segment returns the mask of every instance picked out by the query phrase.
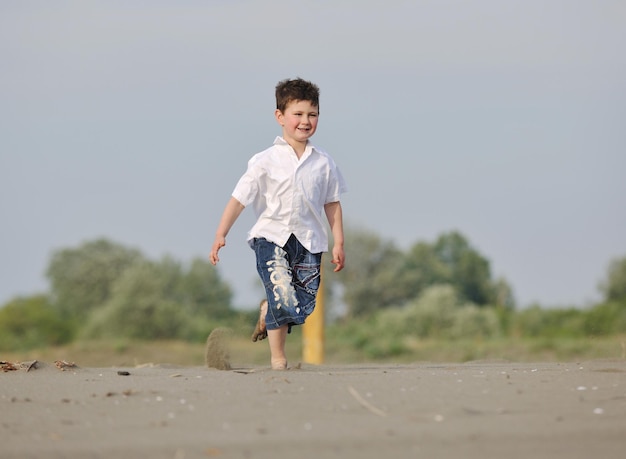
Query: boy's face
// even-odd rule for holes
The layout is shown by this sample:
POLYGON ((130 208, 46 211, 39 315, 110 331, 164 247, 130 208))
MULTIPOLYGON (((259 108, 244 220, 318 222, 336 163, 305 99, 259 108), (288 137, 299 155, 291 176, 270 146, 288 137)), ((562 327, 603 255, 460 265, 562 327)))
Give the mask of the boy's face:
POLYGON ((300 101, 293 101, 289 103, 284 111, 276 110, 276 118, 278 122, 282 127, 283 137, 291 146, 294 143, 299 144, 306 143, 309 138, 315 133, 317 127, 319 114, 319 108, 315 106, 309 101, 302 100, 300 101))

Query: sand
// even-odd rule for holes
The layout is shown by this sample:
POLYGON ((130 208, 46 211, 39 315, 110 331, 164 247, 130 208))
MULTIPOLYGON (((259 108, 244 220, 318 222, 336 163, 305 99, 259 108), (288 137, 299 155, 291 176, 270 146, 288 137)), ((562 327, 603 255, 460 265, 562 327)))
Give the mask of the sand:
POLYGON ((39 363, 37 368, 0 373, 0 458, 243 458, 465 458, 588 458, 601 459, 626 457, 626 361, 620 360, 567 363, 543 363, 477 362, 458 364, 303 366, 279 372, 265 367, 245 367, 222 371, 210 368, 161 365, 132 368, 67 368, 62 372, 52 363, 39 363))

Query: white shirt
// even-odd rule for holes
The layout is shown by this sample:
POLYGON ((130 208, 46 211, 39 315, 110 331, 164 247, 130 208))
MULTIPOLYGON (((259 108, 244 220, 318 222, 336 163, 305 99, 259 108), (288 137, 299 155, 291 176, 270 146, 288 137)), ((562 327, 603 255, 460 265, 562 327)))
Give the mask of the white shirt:
POLYGON ((285 245, 291 234, 294 234, 303 246, 312 253, 316 253, 328 251, 328 236, 326 231, 324 205, 328 203, 339 201, 341 194, 347 191, 345 180, 331 157, 323 151, 309 144, 299 160, 290 145, 281 137, 276 137, 273 146, 255 155, 249 160, 247 170, 237 184, 231 195, 244 206, 252 205, 258 219, 248 234, 248 240, 263 237, 281 247, 285 245))

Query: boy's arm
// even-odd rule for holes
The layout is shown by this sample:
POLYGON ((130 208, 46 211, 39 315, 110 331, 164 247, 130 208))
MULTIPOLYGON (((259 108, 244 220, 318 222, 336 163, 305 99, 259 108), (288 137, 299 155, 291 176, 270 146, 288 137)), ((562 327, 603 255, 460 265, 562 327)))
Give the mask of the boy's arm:
POLYGON ((345 263, 344 239, 342 209, 340 201, 324 204, 324 209, 333 235, 334 243, 332 251, 332 258, 331 262, 336 265, 334 272, 342 271, 345 263))
POLYGON ((226 237, 231 228, 245 207, 234 197, 231 197, 225 208, 220 221, 210 255, 210 261, 214 266, 219 260, 218 253, 220 249, 226 245, 226 237))

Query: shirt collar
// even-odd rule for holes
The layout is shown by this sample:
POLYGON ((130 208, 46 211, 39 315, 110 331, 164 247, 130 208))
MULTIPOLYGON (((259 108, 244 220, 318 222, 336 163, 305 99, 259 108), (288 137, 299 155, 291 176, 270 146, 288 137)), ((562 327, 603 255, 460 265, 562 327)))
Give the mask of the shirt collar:
MULTIPOLYGON (((277 136, 274 141, 274 145, 279 146, 283 146, 287 147, 291 149, 292 147, 286 142, 282 136, 277 136)), ((307 141, 307 145, 304 152, 303 157, 307 156, 314 151, 317 151, 316 147, 309 142, 311 141, 307 141)))

